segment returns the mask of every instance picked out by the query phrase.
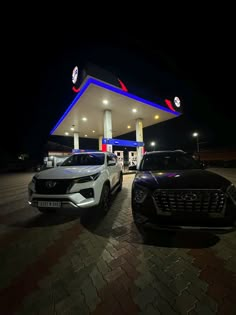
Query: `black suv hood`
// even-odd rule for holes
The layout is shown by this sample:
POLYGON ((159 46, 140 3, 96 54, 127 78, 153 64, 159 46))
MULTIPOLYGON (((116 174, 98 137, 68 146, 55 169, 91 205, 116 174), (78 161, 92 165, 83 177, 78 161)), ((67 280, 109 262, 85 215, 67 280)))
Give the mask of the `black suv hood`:
POLYGON ((134 179, 134 183, 140 184, 151 189, 161 188, 168 189, 220 189, 224 190, 230 185, 230 181, 223 177, 213 172, 199 169, 194 169, 192 170, 184 170, 162 171, 138 171, 134 179))

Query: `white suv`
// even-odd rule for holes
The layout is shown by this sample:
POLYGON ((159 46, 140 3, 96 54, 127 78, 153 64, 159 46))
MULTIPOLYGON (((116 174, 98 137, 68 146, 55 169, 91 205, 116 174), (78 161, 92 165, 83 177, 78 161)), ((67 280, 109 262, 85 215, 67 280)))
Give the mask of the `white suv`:
POLYGON ((49 209, 54 208, 89 208, 95 206, 99 207, 99 209, 104 215, 109 209, 109 202, 111 194, 122 189, 122 183, 123 179, 122 168, 115 154, 107 152, 82 152, 74 154, 67 158, 60 166, 47 170, 35 174, 28 186, 28 198, 30 206, 37 207, 41 212, 45 212, 49 209))

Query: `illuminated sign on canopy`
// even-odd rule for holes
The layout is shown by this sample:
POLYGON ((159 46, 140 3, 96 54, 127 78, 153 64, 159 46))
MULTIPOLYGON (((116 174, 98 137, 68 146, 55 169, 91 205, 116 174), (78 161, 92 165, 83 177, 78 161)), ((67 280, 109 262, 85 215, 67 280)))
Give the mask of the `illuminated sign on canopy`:
POLYGON ((76 84, 78 77, 78 68, 79 67, 75 66, 72 72, 72 83, 75 84, 76 84))
POLYGON ((179 98, 179 97, 176 96, 174 99, 174 102, 177 108, 178 106, 178 109, 181 105, 181 102, 179 98))
POLYGON ((80 92, 80 86, 87 76, 96 78, 103 81, 111 84, 120 88, 125 92, 128 92, 128 90, 123 81, 122 81, 113 74, 106 70, 105 70, 98 66, 90 63, 89 63, 83 68, 78 68, 78 66, 74 66, 72 73, 72 90, 77 93, 80 92))
POLYGON ((117 146, 121 146, 136 147, 142 147, 144 146, 144 142, 133 141, 117 139, 111 139, 103 138, 102 140, 102 144, 108 144, 117 146))

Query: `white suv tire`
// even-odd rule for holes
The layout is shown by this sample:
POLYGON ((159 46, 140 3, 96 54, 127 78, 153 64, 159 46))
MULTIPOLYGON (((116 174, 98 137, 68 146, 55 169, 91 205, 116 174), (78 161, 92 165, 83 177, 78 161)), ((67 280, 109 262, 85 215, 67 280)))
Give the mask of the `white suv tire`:
POLYGON ((98 206, 99 211, 102 215, 106 215, 108 212, 110 208, 110 188, 108 183, 104 183, 101 194, 100 199, 98 206))

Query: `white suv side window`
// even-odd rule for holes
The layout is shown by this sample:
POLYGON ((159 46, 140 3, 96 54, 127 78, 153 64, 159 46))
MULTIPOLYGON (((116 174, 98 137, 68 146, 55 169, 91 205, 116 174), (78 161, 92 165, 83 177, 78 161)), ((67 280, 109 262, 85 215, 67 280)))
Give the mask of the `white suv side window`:
POLYGON ((113 162, 114 165, 118 164, 117 163, 117 157, 116 156, 112 154, 108 154, 107 157, 107 165, 109 161, 113 162))
POLYGON ((115 155, 111 153, 107 155, 107 167, 109 174, 110 181, 111 185, 111 187, 115 186, 119 180, 120 173, 118 168, 117 159, 116 155, 115 155), (111 163, 110 165, 108 164, 111 163))

